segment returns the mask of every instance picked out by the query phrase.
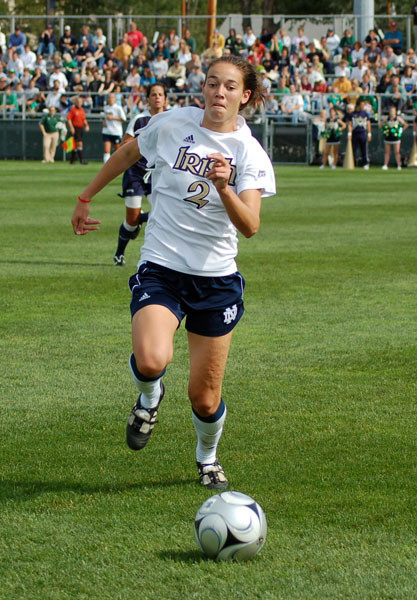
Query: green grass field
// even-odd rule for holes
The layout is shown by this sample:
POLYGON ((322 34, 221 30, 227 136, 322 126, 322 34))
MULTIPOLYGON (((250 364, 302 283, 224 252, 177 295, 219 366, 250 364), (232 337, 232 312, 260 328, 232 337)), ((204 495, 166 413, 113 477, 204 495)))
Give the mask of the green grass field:
POLYGON ((159 422, 147 449, 137 454, 129 451, 124 441, 126 420, 137 395, 127 365, 131 349, 128 276, 134 272, 143 235, 128 246, 126 269, 112 266, 118 228, 124 213, 123 202, 116 196, 121 184, 114 181, 92 204, 91 215, 102 219, 101 231, 79 239, 72 232, 70 219, 76 197, 99 167, 3 161, 0 165, 1 257, 0 580, 0 600, 135 599, 142 600, 417 599, 416 216, 417 171, 323 171, 310 167, 278 167, 278 196, 264 201, 261 230, 252 240, 241 239, 239 266, 246 279, 246 315, 236 330, 224 386, 224 397, 229 410, 219 454, 233 488, 253 496, 265 508, 269 534, 262 552, 249 563, 217 563, 202 557, 194 541, 193 524, 196 511, 209 494, 198 485, 194 457, 195 441, 187 395, 188 356, 184 328, 176 336, 176 355, 165 376, 167 391, 159 422))

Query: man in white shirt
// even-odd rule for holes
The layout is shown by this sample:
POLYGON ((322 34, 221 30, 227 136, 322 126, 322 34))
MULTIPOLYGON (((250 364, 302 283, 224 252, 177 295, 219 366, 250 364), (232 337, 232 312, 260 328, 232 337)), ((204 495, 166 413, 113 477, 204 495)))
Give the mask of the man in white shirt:
POLYGON ((309 43, 309 39, 305 36, 304 32, 304 28, 301 26, 299 26, 297 31, 297 35, 293 37, 291 51, 298 51, 301 40, 305 42, 306 47, 308 47, 309 43))
POLYGON ((16 73, 19 78, 23 76, 23 72, 24 66, 22 61, 17 52, 15 52, 17 51, 13 52, 11 58, 9 58, 7 65, 7 69, 9 72, 13 71, 16 73))
POLYGON ((346 60, 342 59, 335 69, 335 73, 336 77, 340 77, 343 76, 349 78, 350 78, 351 69, 350 68, 346 60))
POLYGON ((57 80, 56 80, 53 87, 52 91, 48 93, 46 98, 45 105, 48 108, 52 106, 56 108, 58 112, 60 109, 60 102, 62 93, 61 93, 59 81, 57 80))
POLYGON ((30 45, 28 44, 24 46, 24 51, 20 56, 20 57, 23 63, 23 66, 28 68, 31 71, 33 71, 35 67, 37 58, 35 53, 30 49, 30 45))
POLYGON ((365 64, 363 59, 359 59, 357 62, 356 66, 352 68, 352 70, 350 76, 351 79, 356 79, 360 82, 362 82, 362 79, 364 74, 368 69, 368 68, 365 64))
POLYGON ((64 92, 68 85, 68 81, 65 75, 62 71, 60 66, 56 65, 55 64, 54 70, 49 79, 49 86, 52 87, 54 86, 54 82, 57 81, 59 82, 59 88, 61 92, 64 92))
POLYGON ((391 46, 387 45, 384 50, 381 56, 382 57, 386 57, 387 59, 388 65, 393 65, 391 66, 397 69, 402 66, 402 62, 403 62, 401 53, 400 55, 395 54, 394 50, 391 46))
POLYGON ((151 68, 157 80, 163 80, 166 76, 168 69, 168 65, 167 61, 163 58, 163 53, 158 53, 156 58, 151 64, 151 68))
POLYGON ((287 32, 284 28, 281 28, 279 31, 279 41, 281 42, 282 46, 286 46, 290 51, 291 45, 291 39, 287 32))
POLYGON ((297 123, 298 119, 301 115, 303 107, 303 99, 301 95, 296 92, 296 87, 294 84, 290 84, 289 89, 291 93, 284 95, 284 96, 281 102, 281 109, 283 114, 291 117, 291 123, 297 123))
POLYGON ((332 57, 339 53, 340 38, 339 37, 334 31, 334 27, 329 27, 327 33, 327 46, 330 50, 331 54, 331 58, 332 57))
POLYGON ((257 39, 251 27, 248 26, 245 31, 243 35, 242 40, 244 44, 247 49, 250 49, 257 39))

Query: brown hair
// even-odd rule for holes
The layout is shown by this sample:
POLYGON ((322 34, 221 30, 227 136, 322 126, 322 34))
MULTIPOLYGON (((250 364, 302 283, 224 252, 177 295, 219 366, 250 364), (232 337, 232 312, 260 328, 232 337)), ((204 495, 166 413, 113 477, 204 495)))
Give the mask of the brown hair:
POLYGON ((206 81, 209 74, 211 67, 222 62, 230 64, 236 67, 241 72, 243 80, 243 86, 244 90, 250 90, 251 94, 248 101, 240 106, 240 110, 251 106, 256 109, 261 104, 265 104, 264 94, 262 85, 256 71, 251 63, 239 56, 233 55, 229 55, 220 57, 212 61, 209 66, 206 75, 206 81))

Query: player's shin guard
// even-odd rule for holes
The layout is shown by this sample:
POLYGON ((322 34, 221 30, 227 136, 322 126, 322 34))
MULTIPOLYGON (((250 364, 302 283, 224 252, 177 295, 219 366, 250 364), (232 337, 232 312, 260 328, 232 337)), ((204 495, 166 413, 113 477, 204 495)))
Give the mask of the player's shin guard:
POLYGON ((207 464, 211 464, 215 462, 217 455, 217 446, 222 434, 223 426, 227 413, 226 406, 222 398, 220 404, 216 412, 208 417, 203 417, 197 414, 193 408, 192 419, 197 436, 196 459, 198 463, 207 464))
POLYGON ((140 229, 140 225, 133 227, 130 226, 126 222, 122 223, 119 229, 118 242, 118 246, 116 252, 116 256, 124 255, 125 249, 129 241, 134 239, 138 236, 140 229), (130 227, 131 231, 127 228, 130 227))
POLYGON ((155 408, 159 402, 161 394, 161 379, 166 370, 165 367, 160 374, 153 378, 145 377, 139 370, 133 353, 132 352, 129 363, 133 379, 137 387, 141 393, 140 400, 141 406, 147 409, 155 408))

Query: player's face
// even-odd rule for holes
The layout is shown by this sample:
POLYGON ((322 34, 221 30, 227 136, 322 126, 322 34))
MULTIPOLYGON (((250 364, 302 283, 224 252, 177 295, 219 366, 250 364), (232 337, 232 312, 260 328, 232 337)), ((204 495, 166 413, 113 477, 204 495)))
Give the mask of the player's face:
POLYGON ((202 125, 215 131, 228 132, 236 130, 236 120, 241 103, 245 104, 249 99, 251 93, 250 90, 244 90, 243 76, 240 70, 234 65, 224 62, 219 62, 211 67, 208 71, 206 81, 203 87, 203 93, 205 101, 205 109, 202 125))
POLYGON ((148 98, 148 101, 151 114, 154 114, 158 112, 162 112, 164 110, 166 99, 165 95, 164 90, 161 86, 156 86, 152 88, 152 89, 148 98))

